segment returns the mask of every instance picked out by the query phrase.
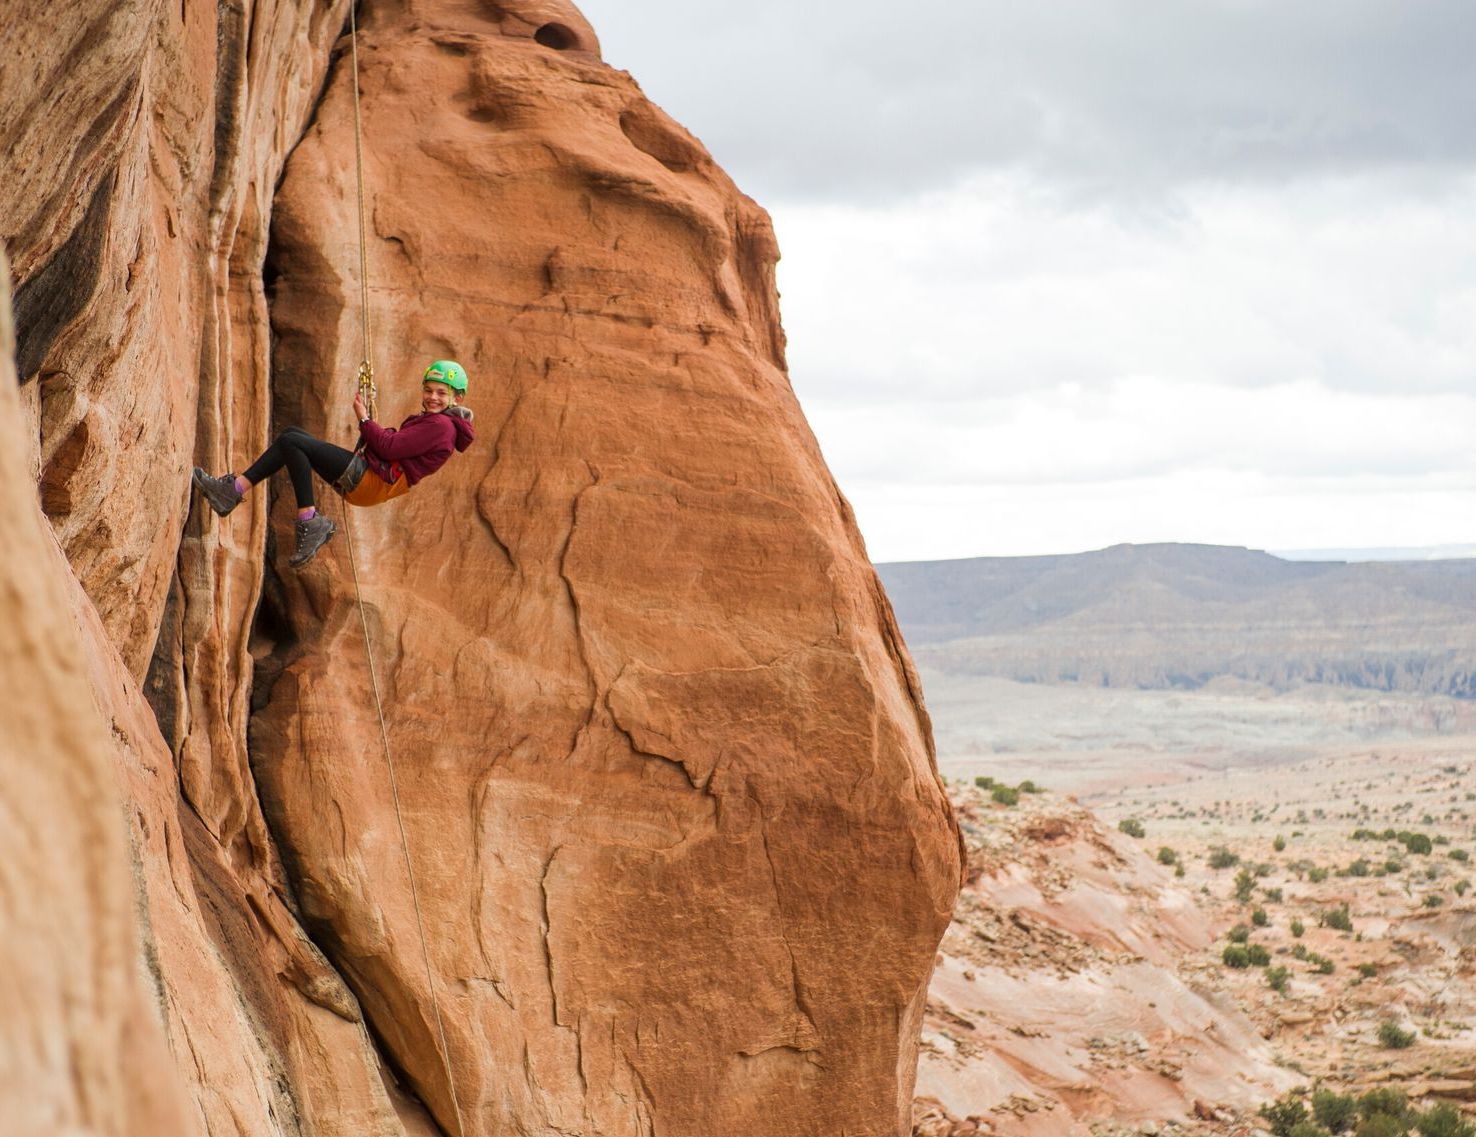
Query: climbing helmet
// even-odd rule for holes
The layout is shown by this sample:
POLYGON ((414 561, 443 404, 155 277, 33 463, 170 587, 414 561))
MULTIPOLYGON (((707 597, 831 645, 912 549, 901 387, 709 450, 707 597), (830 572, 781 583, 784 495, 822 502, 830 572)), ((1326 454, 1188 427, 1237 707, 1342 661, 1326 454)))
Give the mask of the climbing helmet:
POLYGON ((423 375, 423 382, 430 381, 443 383, 461 394, 466 394, 468 383, 466 371, 459 363, 451 360, 436 360, 428 366, 423 375))

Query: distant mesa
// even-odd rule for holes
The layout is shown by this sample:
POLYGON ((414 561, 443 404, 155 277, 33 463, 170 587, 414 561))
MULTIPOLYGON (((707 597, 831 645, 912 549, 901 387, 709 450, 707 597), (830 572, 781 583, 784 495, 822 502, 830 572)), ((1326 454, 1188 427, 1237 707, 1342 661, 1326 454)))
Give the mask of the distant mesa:
POLYGON ((877 567, 919 663, 948 673, 1002 677, 1018 681, 1152 689, 1194 689, 1223 676, 1284 688, 1307 684, 1476 698, 1476 560, 1293 560, 1246 548, 1187 544, 1122 545, 1075 555, 891 563, 877 567))

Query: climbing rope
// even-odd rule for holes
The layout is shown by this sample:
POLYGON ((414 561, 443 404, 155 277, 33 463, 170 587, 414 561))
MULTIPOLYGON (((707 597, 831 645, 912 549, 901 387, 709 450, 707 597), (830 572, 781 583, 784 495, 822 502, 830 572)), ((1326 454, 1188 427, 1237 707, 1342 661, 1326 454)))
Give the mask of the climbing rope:
MULTIPOLYGON (((382 746, 422 951, 426 979, 439 1041, 439 1048, 456 1122, 456 1137, 466 1137, 430 957, 426 932, 401 804, 394 762, 392 756, 354 548, 354 539, 350 519, 352 508, 344 502, 345 533, 382 746)), ((361 291, 361 313, 363 356, 358 375, 359 389, 364 395, 370 417, 374 417, 376 393, 371 358, 372 353, 369 302, 365 208, 365 181, 363 168, 356 16, 356 0, 350 2, 350 23, 353 67, 353 94, 361 291)))
POLYGON ((351 46, 353 70, 353 99, 355 134, 355 154, 361 298, 362 357, 358 374, 359 391, 364 396, 370 418, 376 417, 377 392, 372 368, 372 348, 367 259, 365 185, 360 107, 359 66, 355 7, 358 0, 352 0, 350 7, 351 46))

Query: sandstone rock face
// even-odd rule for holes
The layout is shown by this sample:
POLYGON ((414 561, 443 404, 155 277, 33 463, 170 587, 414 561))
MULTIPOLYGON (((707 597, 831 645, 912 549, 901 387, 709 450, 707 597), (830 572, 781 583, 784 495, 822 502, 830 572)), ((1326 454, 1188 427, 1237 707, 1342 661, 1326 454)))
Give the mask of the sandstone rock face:
POLYGON ((0 533, 15 553, 0 570, 0 616, 22 650, 7 654, 0 805, 18 819, 0 838, 0 947, 15 985, 0 1036, 0 1094, 26 1103, 21 1132, 381 1135, 457 1132, 455 1097, 467 1134, 896 1133, 906 1126, 926 983, 959 879, 957 832, 936 776, 917 681, 851 519, 795 403, 784 368, 769 224, 694 140, 599 59, 595 31, 566 3, 385 3, 361 11, 374 320, 384 419, 407 413, 425 360, 453 354, 471 369, 481 441, 409 499, 359 515, 306 573, 284 579, 264 493, 223 522, 188 506, 188 466, 244 466, 277 427, 296 422, 347 443, 359 313, 344 3, 238 1, 214 6, 88 3, 12 13, 11 65, 0 76, 0 137, 18 175, 0 193, 0 231, 15 263, 18 375, 0 374, 0 533), (427 973, 352 600, 348 542, 355 541, 430 954, 427 973))
POLYGON ((25 397, 39 415, 38 471, 44 506, 73 567, 134 675, 142 677, 158 635, 187 503, 182 481, 198 442, 208 458, 217 441, 257 445, 266 420, 266 331, 259 282, 274 184, 287 150, 301 131, 326 68, 326 48, 345 20, 346 4, 286 3, 29 5, 23 1, 6 7, 8 64, 0 80, 0 135, 11 176, 0 203, 0 231, 15 266, 18 370, 25 397))
POLYGON ((7 265, 0 253, 0 543, 0 623, 6 630, 6 648, 0 655, 0 686, 5 692, 4 730, 0 734, 0 1007, 0 1102, 4 1102, 4 1132, 15 1137, 87 1132, 128 1136, 187 1131, 165 1044, 136 967, 138 942, 108 726, 88 700, 82 645, 70 618, 64 563, 34 499, 15 379, 7 265))
MULTIPOLYGON (((252 758, 312 929, 357 992, 376 1031, 447 1129, 453 1081, 469 1132, 710 1133, 894 1132, 909 1111, 922 992, 957 883, 957 843, 929 754, 928 724, 888 606, 786 380, 773 282, 776 247, 765 215, 735 189, 698 144, 577 37, 565 51, 449 2, 380 9, 361 32, 372 233, 370 268, 385 419, 412 412, 423 361, 451 354, 470 369, 481 442, 403 502, 352 517, 394 748, 407 771, 403 805, 449 1042, 449 1072, 439 1055, 413 906, 391 810, 343 541, 275 594, 257 649, 265 657, 252 758)), ((272 258, 279 381, 278 421, 344 437, 358 344, 350 91, 339 73, 280 190, 272 258)), ((572 10, 548 5, 537 18, 581 28, 572 10)))
MULTIPOLYGON (((181 540, 190 452, 263 437, 268 419, 265 304, 259 277, 276 174, 311 109, 344 8, 306 4, 252 6, 81 5, 9 13, 18 65, 4 69, 0 135, 22 174, 0 196, 5 241, 16 257, 19 373, 0 378, 21 409, 4 420, 17 428, 15 485, 36 485, 52 531, 38 554, 22 540, 6 543, 33 588, 7 597, 6 628, 44 619, 76 639, 76 674, 60 678, 38 666, 24 683, 7 684, 3 731, 27 772, 75 757, 58 724, 51 740, 28 737, 22 712, 85 718, 95 707, 112 767, 101 789, 67 778, 77 800, 7 789, 6 808, 49 835, 44 860, 85 874, 84 892, 53 885, 31 855, 14 855, 16 896, 55 898, 55 942, 17 941, 50 965, 121 911, 132 949, 107 941, 116 971, 145 977, 148 994, 122 1022, 69 1009, 86 998, 10 1000, 0 1066, 19 1079, 5 1101, 35 1107, 39 1132, 202 1133, 402 1133, 403 1125, 352 997, 296 924, 245 761, 244 617, 261 581, 260 556, 219 554, 214 532, 181 540), (50 1102, 22 1040, 47 1039, 61 1062, 75 1037, 74 1075, 50 1102), (186 670, 178 647, 188 631, 199 646, 220 628, 199 669, 186 670), (205 579, 185 617, 176 567, 185 581, 205 579), (159 637, 151 708, 139 685, 159 637), (201 551, 224 557, 232 572, 203 573, 201 551), (72 824, 87 848, 80 857, 64 838, 72 824), (111 839, 96 817, 129 825, 111 839), (47 708, 65 690, 67 711, 47 708)), ((29 490, 5 505, 8 522, 38 525, 37 494, 29 490)), ((260 547, 265 527, 262 518, 234 530, 237 552, 260 547)), ((120 1008, 99 965, 95 1001, 120 1008)))

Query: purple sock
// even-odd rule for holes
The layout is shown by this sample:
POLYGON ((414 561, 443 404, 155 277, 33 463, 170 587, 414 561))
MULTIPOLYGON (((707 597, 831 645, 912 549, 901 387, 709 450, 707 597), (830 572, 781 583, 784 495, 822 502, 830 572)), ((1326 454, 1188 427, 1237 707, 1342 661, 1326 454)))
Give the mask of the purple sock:
POLYGON ((251 485, 243 476, 237 475, 234 478, 235 487, 240 495, 244 497, 251 485))
POLYGON ((316 516, 317 512, 315 507, 311 506, 299 510, 297 517, 298 521, 305 521, 310 520, 316 516))

